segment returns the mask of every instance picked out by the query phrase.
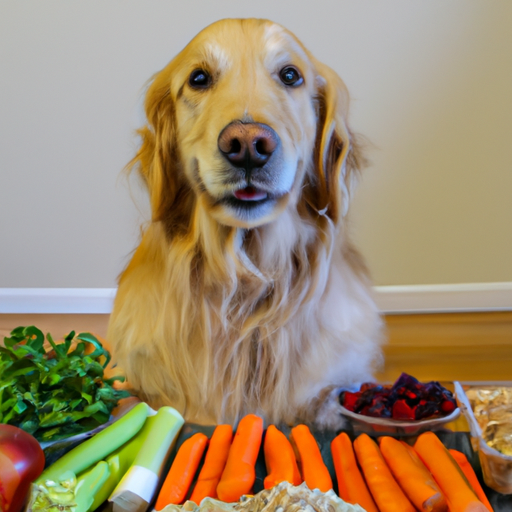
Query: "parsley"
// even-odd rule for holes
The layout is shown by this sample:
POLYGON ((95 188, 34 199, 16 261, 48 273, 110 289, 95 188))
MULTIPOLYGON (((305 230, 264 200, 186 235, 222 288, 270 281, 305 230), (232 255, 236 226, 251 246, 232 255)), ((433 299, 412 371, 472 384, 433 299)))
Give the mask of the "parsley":
POLYGON ((45 338, 42 332, 34 326, 14 328, 9 337, 4 338, 4 346, 0 346, 0 422, 17 426, 33 435, 40 441, 57 440, 88 431, 108 421, 111 413, 120 398, 129 397, 129 392, 117 390, 112 387, 115 380, 124 381, 123 377, 104 378, 104 370, 110 360, 110 354, 91 333, 82 333, 75 336, 74 330, 68 334, 62 343, 56 343, 48 332, 46 338, 52 349, 48 351, 44 348, 45 338), (94 352, 85 353, 90 344, 94 345, 94 352))

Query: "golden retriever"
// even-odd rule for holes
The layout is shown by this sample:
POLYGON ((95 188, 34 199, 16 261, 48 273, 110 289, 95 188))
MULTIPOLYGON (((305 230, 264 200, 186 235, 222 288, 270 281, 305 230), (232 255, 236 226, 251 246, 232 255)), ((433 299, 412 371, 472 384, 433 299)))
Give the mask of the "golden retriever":
POLYGON ((132 387, 153 405, 173 405, 190 421, 205 423, 235 422, 247 412, 259 414, 268 422, 314 421, 325 426, 337 422, 336 387, 351 386, 371 378, 373 367, 380 356, 381 322, 362 260, 348 239, 346 216, 351 190, 364 159, 347 123, 349 98, 344 83, 330 68, 316 60, 294 35, 276 23, 255 19, 229 19, 216 22, 199 33, 152 81, 147 90, 145 108, 148 124, 139 131, 143 144, 129 167, 137 167, 149 190, 152 218, 130 263, 122 273, 107 336, 132 387))

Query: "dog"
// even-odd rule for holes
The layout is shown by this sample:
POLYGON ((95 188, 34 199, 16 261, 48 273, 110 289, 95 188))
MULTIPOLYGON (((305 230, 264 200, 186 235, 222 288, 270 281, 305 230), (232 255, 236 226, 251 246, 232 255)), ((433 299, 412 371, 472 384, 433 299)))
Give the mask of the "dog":
POLYGON ((345 85, 333 70, 316 60, 293 34, 274 22, 256 19, 225 19, 204 28, 149 84, 145 100, 146 125, 139 130, 141 145, 129 168, 138 170, 148 190, 152 217, 132 258, 121 275, 107 334, 117 362, 135 391, 153 406, 172 405, 190 422, 235 424, 245 413, 257 413, 269 423, 306 422, 323 426, 335 425, 339 417, 338 390, 369 380, 381 357, 382 321, 372 297, 370 280, 362 258, 350 242, 346 217, 352 189, 365 162, 360 144, 347 125, 349 98, 345 85))

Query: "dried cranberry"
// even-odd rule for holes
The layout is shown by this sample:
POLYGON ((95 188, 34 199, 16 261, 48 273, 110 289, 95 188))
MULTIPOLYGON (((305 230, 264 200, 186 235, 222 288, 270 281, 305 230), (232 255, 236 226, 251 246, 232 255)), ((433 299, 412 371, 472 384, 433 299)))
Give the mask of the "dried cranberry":
POLYGON ((420 420, 431 417, 439 415, 439 406, 437 402, 433 401, 427 401, 423 404, 419 404, 416 409, 416 413, 415 418, 416 420, 420 420))
POLYGON ((345 391, 341 393, 340 398, 340 403, 347 409, 351 411, 355 411, 355 406, 360 394, 359 392, 354 393, 349 391, 345 391))
POLYGON ((380 386, 378 384, 370 382, 366 382, 361 385, 360 390, 362 392, 373 389, 380 386))
POLYGON ((376 417, 387 418, 391 417, 391 412, 388 406, 387 401, 383 400, 376 399, 371 406, 367 408, 367 415, 369 416, 376 417))
POLYGON ((392 416, 394 419, 407 420, 415 420, 415 407, 411 408, 406 402, 405 400, 398 400, 393 404, 392 411, 392 416))
POLYGON ((370 416, 369 412, 370 408, 369 406, 366 406, 361 409, 357 411, 358 413, 363 415, 366 416, 370 416))
POLYGON ((420 384, 418 380, 410 375, 404 372, 398 377, 398 378, 393 385, 394 386, 392 387, 397 389, 402 387, 407 389, 414 388, 415 385, 420 384))
POLYGON ((452 413, 455 409, 456 408, 456 404, 451 400, 446 400, 441 403, 441 409, 444 413, 448 414, 452 413))
POLYGON ((443 391, 448 391, 441 386, 439 382, 432 381, 424 384, 424 390, 425 396, 428 400, 435 401, 441 401, 443 395, 443 391))
POLYGON ((360 393, 354 408, 355 411, 358 412, 362 411, 365 407, 367 407, 371 406, 374 396, 372 389, 369 389, 365 391, 360 393))

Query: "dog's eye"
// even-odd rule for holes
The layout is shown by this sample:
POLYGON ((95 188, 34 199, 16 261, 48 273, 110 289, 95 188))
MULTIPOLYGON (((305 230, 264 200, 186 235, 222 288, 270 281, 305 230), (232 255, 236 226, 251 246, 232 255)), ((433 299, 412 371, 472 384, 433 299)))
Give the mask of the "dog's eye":
POLYGON ((204 89, 208 88, 211 84, 212 80, 210 74, 206 71, 202 69, 195 69, 191 74, 189 78, 189 84, 192 88, 197 89, 204 89))
POLYGON ((281 80, 285 85, 290 86, 298 86, 303 83, 303 79, 299 72, 296 68, 291 66, 287 66, 281 70, 279 74, 281 80))

